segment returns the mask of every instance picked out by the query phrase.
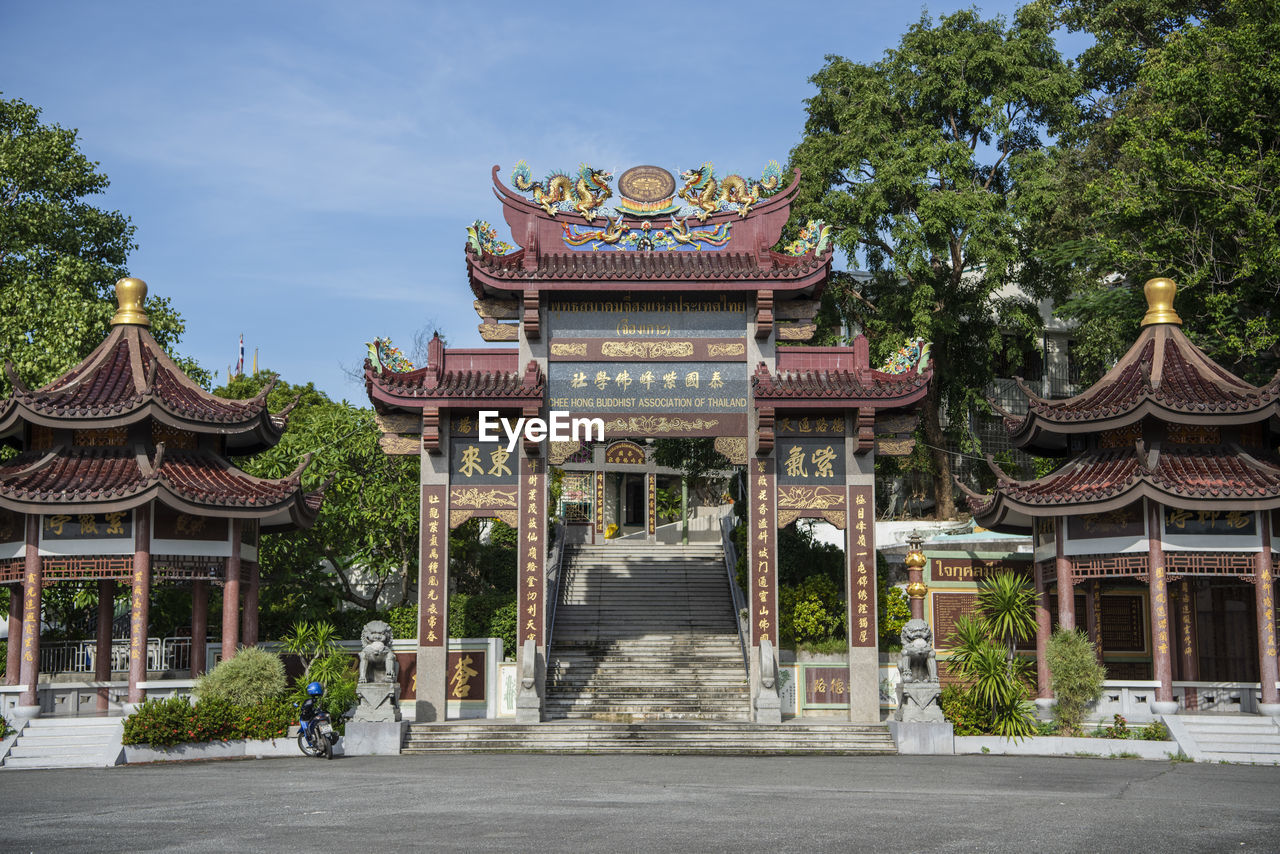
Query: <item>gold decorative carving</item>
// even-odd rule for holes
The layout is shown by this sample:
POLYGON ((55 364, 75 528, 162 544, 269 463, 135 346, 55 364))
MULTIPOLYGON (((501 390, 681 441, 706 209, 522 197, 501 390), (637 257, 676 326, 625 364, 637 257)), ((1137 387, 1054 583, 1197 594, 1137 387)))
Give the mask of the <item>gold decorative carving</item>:
POLYGON ((745 465, 747 461, 747 439, 743 437, 722 437, 715 437, 714 444, 715 450, 724 456, 732 463, 736 465, 745 465))
POLYGON ((483 299, 472 302, 478 317, 485 318, 513 320, 519 318, 520 310, 519 302, 513 300, 483 299))
POLYGON ((515 507, 517 503, 517 493, 515 489, 506 490, 494 487, 452 487, 450 494, 450 504, 457 506, 469 506, 475 508, 504 507, 515 507))
POLYGON ((777 512, 776 526, 780 529, 785 527, 795 521, 800 517, 802 511, 798 510, 785 509, 779 509, 777 512))
POLYGON ((415 438, 408 438, 393 434, 382 434, 379 438, 379 445, 382 451, 389 456, 412 455, 418 455, 420 451, 419 441, 415 438))
POLYGON ((646 358, 691 357, 694 352, 693 342, 689 341, 606 341, 601 344, 602 355, 608 357, 625 357, 646 358))
POLYGON ((478 328, 482 339, 489 342, 506 341, 516 340, 518 337, 518 326, 514 324, 487 324, 481 323, 478 328))
POLYGON ((708 430, 720 424, 719 419, 708 419, 698 418, 689 420, 677 417, 657 416, 632 416, 627 418, 621 418, 605 422, 605 431, 616 433, 627 433, 633 435, 644 435, 695 430, 708 430))
POLYGON ((643 465, 645 461, 645 450, 635 443, 628 441, 612 443, 605 451, 605 464, 643 465))
POLYGON ((915 448, 915 440, 912 436, 905 438, 877 438, 876 443, 876 452, 883 456, 909 456, 915 448))
POLYGON ((745 354, 745 343, 729 343, 725 344, 708 344, 708 358, 716 358, 730 356, 740 356, 745 354))
POLYGON ((551 464, 558 465, 564 462, 571 456, 578 452, 582 447, 582 443, 574 441, 553 441, 549 443, 548 454, 548 459, 551 464))
POLYGON ((492 516, 512 528, 519 528, 518 510, 496 510, 492 516))
POLYGON ((847 511, 828 510, 824 512, 824 516, 832 525, 838 529, 844 530, 847 526, 847 511))
POLYGON ((657 166, 643 165, 630 168, 618 179, 618 190, 625 198, 644 203, 652 203, 670 200, 676 189, 675 179, 668 171, 657 166))
POLYGON ((787 486, 778 488, 778 507, 805 509, 820 509, 841 508, 845 506, 845 498, 844 491, 825 486, 787 486))
POLYGON ((475 510, 451 510, 449 516, 449 525, 451 530, 456 528, 477 514, 475 510))
POLYGON ((805 324, 779 324, 776 329, 778 340, 805 341, 810 340, 816 332, 816 324, 810 323, 805 324))
POLYGON ((422 432, 421 416, 406 414, 387 414, 375 413, 375 424, 381 432, 396 434, 418 434, 422 432))
POLYGON ((584 341, 577 343, 552 343, 550 346, 550 354, 556 356, 587 356, 587 345, 584 341))

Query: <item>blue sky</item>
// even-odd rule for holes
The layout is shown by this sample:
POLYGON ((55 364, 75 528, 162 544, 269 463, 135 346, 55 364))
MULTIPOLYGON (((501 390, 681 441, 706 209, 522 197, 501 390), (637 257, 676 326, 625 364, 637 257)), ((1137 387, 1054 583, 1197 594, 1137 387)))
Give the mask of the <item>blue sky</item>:
MULTIPOLYGON (((869 62, 881 56, 926 7, 911 3, 784 4, 772 3, 621 4, 342 2, 65 2, 0 0, 0 93, 42 107, 44 121, 79 129, 82 149, 113 182, 98 204, 125 212, 138 228, 129 270, 171 301, 188 322, 181 350, 224 378, 242 332, 248 353, 292 383, 312 381, 331 396, 365 404, 363 386, 347 377, 375 335, 389 336, 407 352, 418 329, 439 329, 453 346, 480 346, 463 257, 466 225, 478 218, 493 221, 508 240, 489 172, 498 163, 505 178, 522 157, 537 175, 587 162, 616 172, 646 162, 677 170, 711 160, 720 169, 756 174, 772 158, 784 163, 802 133, 809 78, 831 53, 869 62)), ((1016 2, 986 2, 983 13, 1012 15, 1016 2)), ((935 17, 971 4, 948 1, 927 6, 935 17)))

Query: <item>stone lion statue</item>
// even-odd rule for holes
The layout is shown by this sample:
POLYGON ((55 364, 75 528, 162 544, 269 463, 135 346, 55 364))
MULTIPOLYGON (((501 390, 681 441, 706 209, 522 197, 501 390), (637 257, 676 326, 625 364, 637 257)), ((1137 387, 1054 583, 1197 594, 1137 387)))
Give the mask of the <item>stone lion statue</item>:
POLYGON ((938 683, 936 655, 933 645, 933 633, 928 623, 921 619, 911 619, 904 624, 900 634, 902 646, 899 663, 899 668, 902 682, 938 683))
POLYGON ((381 668, 381 681, 395 682, 397 678, 397 662, 391 646, 392 638, 392 630, 388 623, 379 620, 366 623, 361 631, 362 648, 359 655, 359 682, 379 681, 378 672, 381 668))

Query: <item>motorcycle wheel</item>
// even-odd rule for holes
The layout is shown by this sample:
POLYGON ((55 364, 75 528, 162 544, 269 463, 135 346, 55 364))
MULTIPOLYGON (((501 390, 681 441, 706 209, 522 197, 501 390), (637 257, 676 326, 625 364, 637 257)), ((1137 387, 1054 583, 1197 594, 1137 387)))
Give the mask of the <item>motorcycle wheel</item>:
POLYGON ((328 738, 323 735, 321 735, 319 739, 325 759, 328 760, 333 760, 333 742, 328 738))
POLYGON ((310 757, 318 757, 322 751, 308 736, 307 731, 300 731, 298 735, 298 746, 303 754, 310 757))

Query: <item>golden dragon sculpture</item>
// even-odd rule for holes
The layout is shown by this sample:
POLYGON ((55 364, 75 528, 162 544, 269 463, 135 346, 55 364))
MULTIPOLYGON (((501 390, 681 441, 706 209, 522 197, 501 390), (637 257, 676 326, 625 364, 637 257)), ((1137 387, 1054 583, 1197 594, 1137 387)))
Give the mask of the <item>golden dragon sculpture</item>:
POLYGON ((562 173, 553 172, 542 181, 534 181, 527 161, 520 160, 514 168, 512 175, 512 184, 518 191, 532 193, 534 202, 543 208, 550 216, 555 216, 562 202, 567 202, 588 222, 593 222, 597 210, 613 195, 608 183, 613 177, 611 172, 594 168, 585 163, 580 165, 576 179, 562 173))
POLYGON ((737 204, 739 216, 745 217, 754 205, 758 203, 763 193, 776 189, 781 183, 781 171, 776 161, 769 161, 759 182, 748 182, 740 175, 732 174, 720 179, 716 178, 712 163, 707 162, 694 169, 683 171, 680 176, 685 183, 678 191, 677 195, 694 207, 699 220, 703 221, 729 204, 737 204))

